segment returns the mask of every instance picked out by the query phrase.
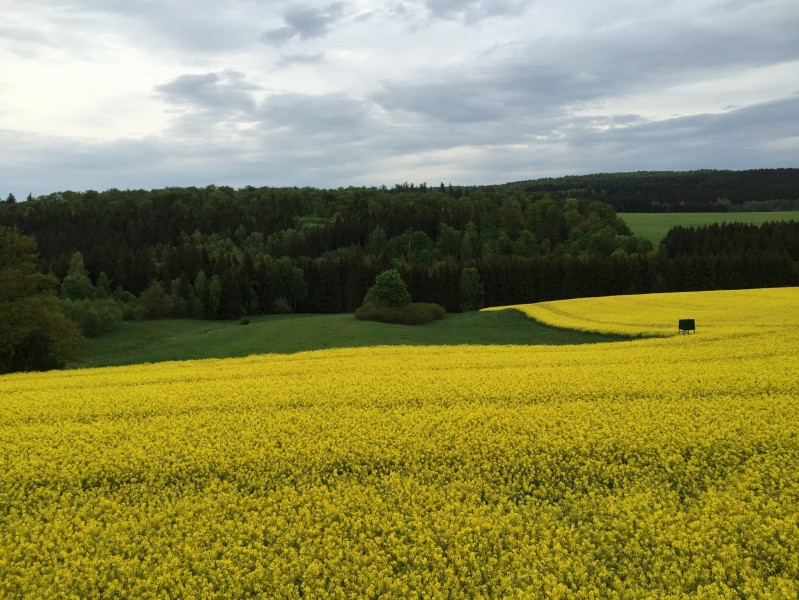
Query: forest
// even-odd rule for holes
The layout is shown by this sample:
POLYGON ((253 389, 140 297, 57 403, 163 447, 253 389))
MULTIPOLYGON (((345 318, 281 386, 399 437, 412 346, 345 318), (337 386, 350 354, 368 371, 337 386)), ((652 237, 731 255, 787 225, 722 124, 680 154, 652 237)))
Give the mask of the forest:
POLYGON ((681 172, 666 171, 621 173, 608 173, 522 181, 496 187, 507 191, 548 192, 560 197, 574 197, 600 200, 610 205, 618 212, 715 212, 799 210, 799 169, 793 168, 757 169, 737 171, 721 170, 701 170, 681 172))
MULTIPOLYGON (((655 292, 797 285, 799 281, 799 223, 766 223, 760 227, 736 224, 672 230, 657 249, 648 240, 635 238, 608 201, 584 189, 536 190, 517 185, 469 188, 401 184, 390 188, 268 188, 215 186, 146 190, 61 192, 17 202, 0 202, 0 225, 10 247, 26 248, 26 261, 59 298, 60 311, 89 337, 114 328, 124 319, 175 317, 234 320, 248 315, 291 312, 320 313, 355 312, 378 274, 392 268, 399 272, 414 302, 439 304, 450 312, 493 306, 577 297, 655 292)), ((647 180, 644 174, 615 175, 617 182, 647 180)), ((787 187, 784 196, 795 202, 797 190, 787 187)), ((607 188, 610 198, 629 187, 607 188)), ((585 184, 567 178, 560 185, 585 184)))

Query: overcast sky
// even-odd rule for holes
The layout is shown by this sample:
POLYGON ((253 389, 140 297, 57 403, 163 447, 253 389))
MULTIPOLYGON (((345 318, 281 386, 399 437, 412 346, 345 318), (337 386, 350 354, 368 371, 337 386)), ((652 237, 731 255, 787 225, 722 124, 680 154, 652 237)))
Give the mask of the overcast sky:
POLYGON ((0 0, 0 195, 33 196, 61 190, 148 188, 197 185, 330 187, 411 183, 490 184, 549 176, 640 170, 734 169, 799 166, 799 1, 790 0, 392 0, 383 2, 359 0, 291 2, 273 0, 0 0))

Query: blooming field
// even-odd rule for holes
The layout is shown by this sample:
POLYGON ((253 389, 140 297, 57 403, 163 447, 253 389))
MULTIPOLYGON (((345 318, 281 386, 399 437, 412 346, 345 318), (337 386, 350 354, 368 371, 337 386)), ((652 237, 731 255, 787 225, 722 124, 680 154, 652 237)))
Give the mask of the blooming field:
POLYGON ((744 290, 668 293, 592 298, 581 298, 507 307, 495 307, 484 310, 499 310, 514 308, 543 323, 565 328, 606 333, 657 336, 670 336, 676 334, 678 319, 691 318, 696 320, 698 332, 725 337, 744 334, 770 334, 776 329, 795 327, 797 319, 795 312, 799 301, 799 287, 744 290))
MULTIPOLYGON (((0 597, 375 597, 796 598, 799 583, 799 289, 628 297, 582 301, 584 320, 614 319, 613 311, 648 326, 667 313, 667 328, 676 332, 675 315, 696 318, 699 334, 572 347, 380 347, 0 377, 0 597)), ((573 302, 547 303, 575 321, 581 317, 573 302)))

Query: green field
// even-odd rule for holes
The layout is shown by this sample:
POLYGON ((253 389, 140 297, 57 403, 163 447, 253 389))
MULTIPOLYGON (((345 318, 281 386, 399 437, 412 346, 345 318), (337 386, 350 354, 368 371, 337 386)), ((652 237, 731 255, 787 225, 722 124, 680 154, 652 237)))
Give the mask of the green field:
POLYGON ((563 345, 600 342, 621 338, 554 328, 538 323, 515 310, 491 312, 472 312, 448 315, 445 319, 422 326, 406 326, 356 320, 352 314, 322 315, 272 315, 252 317, 249 326, 230 321, 166 320, 123 323, 121 328, 93 340, 93 351, 90 359, 78 367, 113 366, 173 360, 236 357, 266 353, 288 353, 337 347, 356 347, 382 345, 533 344, 563 345))
POLYGON ((685 226, 700 226, 721 223, 739 222, 759 225, 765 222, 799 220, 799 211, 784 211, 780 212, 739 212, 717 213, 618 213, 620 217, 627 223, 634 235, 648 239, 657 247, 670 228, 678 225, 685 226))

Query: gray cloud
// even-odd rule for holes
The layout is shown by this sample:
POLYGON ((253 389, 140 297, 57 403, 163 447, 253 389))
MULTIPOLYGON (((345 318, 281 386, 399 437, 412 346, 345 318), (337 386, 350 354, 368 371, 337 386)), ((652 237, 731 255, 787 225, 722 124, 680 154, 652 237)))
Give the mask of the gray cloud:
POLYGON ((264 42, 278 45, 296 37, 302 40, 324 36, 332 26, 344 16, 344 3, 336 2, 322 7, 304 6, 291 7, 285 14, 283 18, 285 25, 281 27, 268 30, 262 34, 260 39, 264 42))
POLYGON ((489 18, 513 16, 521 14, 531 3, 525 0, 425 0, 425 6, 432 14, 439 18, 475 22, 489 18))
POLYGON ((259 91, 259 87, 247 82, 244 74, 234 70, 228 70, 223 72, 214 72, 203 74, 189 74, 183 75, 170 82, 156 87, 156 92, 171 103, 190 107, 202 110, 221 111, 242 111, 251 112, 255 107, 255 101, 252 96, 252 92, 259 91))
POLYGON ((514 17, 521 15, 534 4, 528 0, 401 0, 391 4, 387 10, 392 19, 398 19, 414 28, 419 26, 424 27, 438 20, 455 21, 471 25, 475 25, 488 19, 514 17))
POLYGON ((628 128, 613 128, 601 134, 578 137, 577 141, 581 143, 593 140, 616 145, 630 144, 634 147, 649 146, 653 153, 664 144, 673 149, 679 149, 678 155, 694 160, 704 155, 704 161, 718 161, 718 151, 727 154, 731 151, 741 155, 739 144, 749 146, 746 161, 757 160, 753 147, 758 146, 758 152, 765 151, 781 140, 793 143, 794 157, 799 149, 799 120, 791 117, 799 114, 799 94, 777 100, 743 107, 728 112, 693 115, 658 121, 643 121, 628 128))
MULTIPOLYGON (((439 172, 465 183, 500 183, 546 176, 644 170, 690 170, 704 168, 733 169, 763 168, 795 165, 799 159, 799 122, 786 127, 786 122, 799 111, 799 97, 793 96, 775 101, 759 104, 720 114, 707 114, 653 121, 634 115, 554 119, 547 124, 552 128, 540 135, 519 136, 513 144, 511 137, 499 133, 491 144, 483 140, 470 140, 465 127, 462 135, 449 137, 452 147, 421 156, 412 163, 419 171, 432 159, 440 162, 439 172)), ((428 168, 428 180, 443 177, 428 168)))
POLYGON ((632 32, 626 40, 614 44, 612 39, 600 37, 592 45, 591 52, 581 56, 592 69, 602 72, 605 79, 623 84, 626 76, 650 79, 686 74, 706 76, 714 74, 709 69, 722 68, 728 70, 745 67, 759 66, 797 59, 799 55, 795 32, 799 24, 799 13, 777 20, 766 20, 760 23, 739 23, 736 27, 707 25, 701 27, 674 23, 654 22, 636 32, 632 32))
POLYGON ((580 44, 571 39, 538 41, 510 48, 508 56, 485 55, 476 63, 448 68, 445 73, 432 70, 417 83, 386 81, 372 97, 387 110, 414 113, 445 123, 470 123, 492 121, 534 122, 606 98, 674 84, 701 81, 708 77, 752 67, 760 67, 799 59, 799 47, 795 42, 795 32, 799 27, 799 13, 795 16, 755 28, 742 27, 732 31, 710 28, 701 28, 672 24, 666 29, 662 23, 651 23, 623 37, 616 35, 597 36, 580 44))
POLYGON ((749 106, 728 112, 701 114, 655 121, 627 116, 627 122, 606 118, 565 119, 561 125, 559 143, 551 146, 562 149, 561 168, 547 160, 537 160, 563 173, 648 170, 688 170, 702 168, 720 168, 743 169, 795 164, 799 157, 799 123, 789 117, 799 111, 799 98, 795 95, 778 100, 749 106))
POLYGON ((265 120, 272 126, 284 127, 305 135, 331 135, 340 136, 339 141, 343 143, 350 139, 364 135, 372 124, 370 117, 371 108, 368 102, 337 93, 320 95, 290 94, 273 95, 264 102, 259 111, 265 120))
POLYGON ((315 65, 322 63, 326 60, 326 54, 323 52, 319 52, 315 53, 305 54, 300 53, 296 54, 282 54, 280 60, 280 66, 288 66, 296 64, 315 65))
POLYGON ((509 138, 504 130, 455 126, 454 130, 416 126, 395 127, 376 120, 371 104, 343 96, 312 96, 292 95, 273 97, 258 109, 263 119, 262 125, 227 136, 211 136, 204 130, 179 129, 162 137, 102 142, 0 131, 0 147, 13 147, 16 151, 0 164, 0 182, 15 181, 13 190, 4 185, 1 193, 13 192, 20 197, 67 189, 147 188, 174 185, 312 185, 322 187, 355 184, 388 184, 407 179, 407 173, 418 174, 416 181, 450 181, 466 184, 497 183, 549 175, 640 170, 715 168, 750 168, 794 165, 799 162, 799 95, 718 114, 708 114, 653 121, 633 115, 552 119, 541 135, 509 138))

